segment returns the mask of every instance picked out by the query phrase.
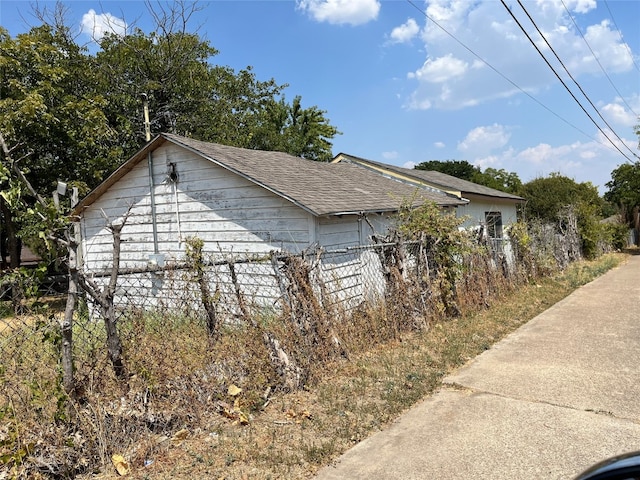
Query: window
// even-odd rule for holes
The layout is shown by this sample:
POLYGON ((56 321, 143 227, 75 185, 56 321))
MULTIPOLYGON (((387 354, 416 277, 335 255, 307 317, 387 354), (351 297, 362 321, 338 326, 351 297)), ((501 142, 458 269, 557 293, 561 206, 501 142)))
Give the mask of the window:
POLYGON ((487 230, 488 237, 492 239, 503 239, 503 227, 502 223, 501 212, 485 212, 485 218, 487 230))

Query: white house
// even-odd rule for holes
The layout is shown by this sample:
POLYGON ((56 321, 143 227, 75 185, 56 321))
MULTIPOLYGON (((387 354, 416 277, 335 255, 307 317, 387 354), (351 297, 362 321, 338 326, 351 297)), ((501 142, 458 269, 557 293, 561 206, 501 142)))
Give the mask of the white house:
MULTIPOLYGON (((112 236, 107 227, 109 221, 117 223, 127 216, 122 232, 121 269, 139 269, 151 264, 164 265, 185 260, 186 239, 197 237, 204 241, 204 254, 223 258, 229 255, 263 254, 274 251, 298 253, 313 245, 318 245, 328 250, 370 244, 371 225, 380 233, 385 231, 393 214, 404 199, 413 198, 416 203, 431 201, 446 209, 464 207, 467 201, 445 193, 388 178, 350 163, 319 163, 292 156, 286 153, 251 150, 204 142, 170 134, 161 134, 142 148, 78 204, 76 211, 80 218, 81 244, 80 263, 85 272, 98 274, 112 266, 112 236)), ((156 278, 147 278, 148 287, 157 292, 163 288, 156 278)), ((256 272, 244 271, 245 278, 256 277, 256 272)))
POLYGON ((504 238, 504 227, 517 222, 517 207, 526 201, 521 197, 461 179, 439 172, 403 168, 350 155, 340 152, 331 163, 338 164, 349 164, 356 165, 367 171, 378 174, 386 178, 395 179, 413 186, 417 186, 448 194, 466 202, 456 209, 456 215, 467 218, 462 227, 484 227, 488 237, 495 242, 501 242, 504 238))

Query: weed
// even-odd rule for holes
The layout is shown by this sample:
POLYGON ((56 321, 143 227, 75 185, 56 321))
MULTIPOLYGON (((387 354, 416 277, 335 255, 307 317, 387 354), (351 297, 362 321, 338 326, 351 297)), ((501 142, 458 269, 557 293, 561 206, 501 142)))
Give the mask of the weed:
POLYGON ((335 453, 336 449, 336 442, 333 440, 326 440, 328 441, 323 441, 318 444, 314 442, 307 444, 303 444, 301 447, 305 461, 314 465, 322 465, 327 463, 335 453))
MULTIPOLYGON (((11 468, 23 467, 30 455, 51 459, 61 472, 86 473, 109 466, 113 453, 127 454, 133 468, 154 479, 187 476, 240 477, 250 468, 264 478, 299 478, 309 475, 361 439, 384 427, 390 420, 438 387, 443 376, 570 292, 620 262, 620 256, 607 256, 596 262, 571 265, 563 274, 511 288, 500 274, 490 275, 475 268, 462 268, 456 291, 459 316, 445 319, 435 314, 419 323, 414 310, 406 311, 410 318, 396 318, 387 298, 367 306, 322 317, 321 322, 292 325, 290 317, 265 308, 255 322, 241 320, 221 325, 214 344, 205 317, 158 308, 124 310, 117 323, 130 376, 125 388, 116 380, 104 348, 104 325, 91 320, 88 309, 77 312, 74 325, 76 375, 83 390, 76 402, 69 402, 60 387, 58 358, 59 331, 53 317, 43 317, 0 336, 9 340, 0 357, 3 387, 0 398, 5 414, 0 417, 0 458, 11 468), (263 335, 269 334, 306 371, 304 390, 285 392, 263 335), (169 447, 173 433, 184 430, 191 433, 189 445, 169 447), (300 337, 302 329, 320 338, 317 344, 300 337), (338 338, 345 355, 335 355, 333 339, 338 338), (239 411, 249 419, 249 426, 240 426, 239 411), (228 393, 231 383, 243 391, 232 396, 228 393), (148 469, 143 470, 146 458, 158 459, 148 469), (15 405, 10 416, 6 406, 15 405)), ((299 296, 299 309, 307 316, 321 305, 312 301, 310 290, 299 296)), ((432 297, 426 299, 432 309, 442 302, 436 285, 431 285, 432 297)), ((417 291, 405 286, 398 290, 403 296, 417 291)), ((472 258, 476 265, 486 260, 479 256, 472 258)), ((392 299, 398 304, 405 297, 392 299)))

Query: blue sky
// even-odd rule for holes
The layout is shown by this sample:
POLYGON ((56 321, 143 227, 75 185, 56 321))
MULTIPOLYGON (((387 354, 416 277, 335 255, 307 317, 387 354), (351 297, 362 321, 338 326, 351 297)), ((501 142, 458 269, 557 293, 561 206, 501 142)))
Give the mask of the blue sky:
MULTIPOLYGON (((588 102, 544 42, 517 0, 504 0, 555 69, 601 129, 594 125, 533 47, 499 0, 478 1, 456 0, 414 1, 330 0, 264 1, 210 1, 189 24, 221 52, 210 61, 237 69, 253 66, 258 79, 287 83, 286 98, 302 95, 303 106, 317 105, 343 134, 334 139, 333 154, 341 152, 407 167, 426 160, 466 160, 481 167, 503 168, 517 173, 524 182, 556 172, 597 185, 602 193, 613 169, 640 154, 633 126, 640 123, 640 2, 633 0, 525 0, 521 3, 596 109, 588 102), (607 135, 620 151, 607 140, 607 135)), ((105 27, 123 31, 135 25, 148 32, 151 24, 144 1, 77 1, 62 2, 68 7, 68 21, 79 34, 78 42, 88 42, 105 27)), ((31 14, 31 1, 1 0, 0 23, 14 36, 39 23, 31 14)), ((41 7, 52 7, 54 2, 38 1, 41 7)))

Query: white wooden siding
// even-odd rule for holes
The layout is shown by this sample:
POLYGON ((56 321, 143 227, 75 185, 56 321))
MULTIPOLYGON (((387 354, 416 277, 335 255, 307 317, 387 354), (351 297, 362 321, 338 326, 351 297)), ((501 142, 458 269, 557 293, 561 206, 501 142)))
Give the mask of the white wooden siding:
MULTIPOLYGON (((314 225, 312 216, 292 203, 178 146, 167 143, 153 152, 153 171, 158 247, 158 252, 168 260, 182 260, 185 253, 185 240, 191 237, 199 237, 205 242, 204 253, 253 253, 280 250, 298 252, 310 245, 314 232, 310 232, 310 226, 314 225), (177 185, 168 180, 168 163, 175 163, 178 176, 177 185)), ((120 222, 127 209, 132 206, 122 233, 121 266, 127 268, 145 265, 154 253, 154 245, 147 161, 142 161, 85 210, 82 217, 83 255, 85 268, 90 270, 107 268, 111 265, 112 237, 106 226, 105 216, 115 223, 120 222)))
POLYGON ((356 215, 347 215, 339 217, 323 217, 318 219, 319 231, 319 244, 327 250, 332 250, 360 244, 360 221, 356 215))
POLYGON ((469 217, 463 225, 466 228, 485 225, 485 212, 501 212, 502 216, 502 222, 505 227, 511 224, 516 223, 517 219, 516 203, 511 201, 485 197, 481 196, 467 196, 470 201, 467 205, 458 207, 457 212, 457 217, 469 217))

